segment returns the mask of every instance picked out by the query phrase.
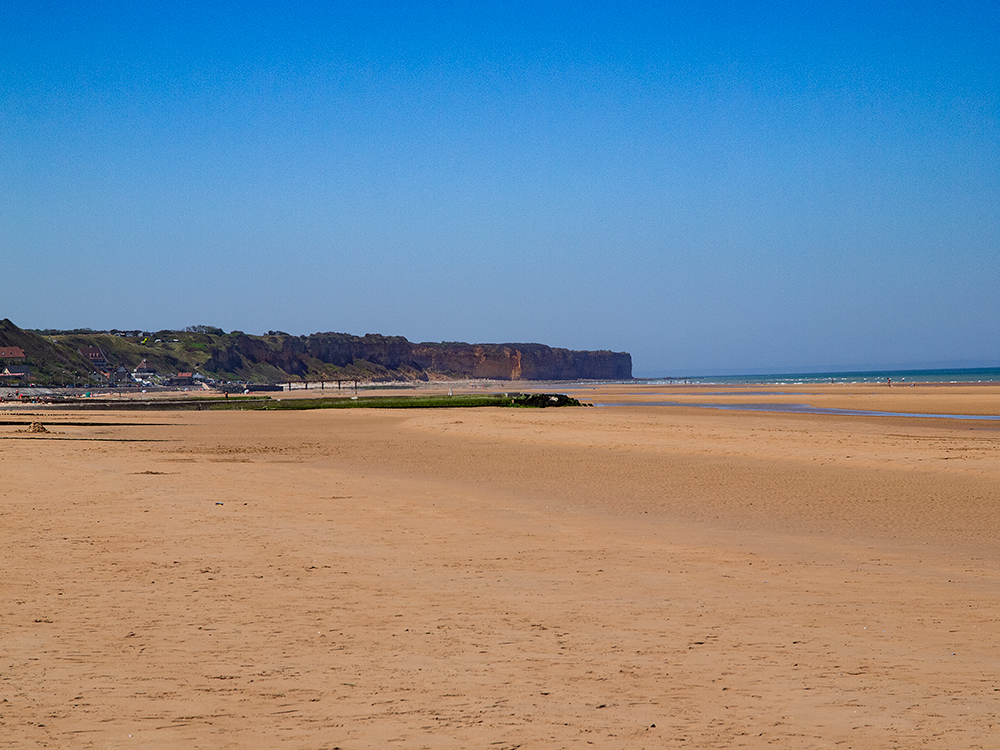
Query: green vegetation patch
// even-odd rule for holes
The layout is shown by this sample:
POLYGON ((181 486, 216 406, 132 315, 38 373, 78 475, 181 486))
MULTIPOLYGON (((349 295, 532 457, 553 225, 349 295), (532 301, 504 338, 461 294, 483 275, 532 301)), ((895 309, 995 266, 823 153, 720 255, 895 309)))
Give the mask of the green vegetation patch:
POLYGON ((285 399, 270 402, 263 407, 268 410, 276 409, 289 410, 347 408, 381 408, 388 409, 411 408, 462 408, 512 405, 510 398, 502 395, 485 395, 451 396, 378 396, 350 398, 285 399))

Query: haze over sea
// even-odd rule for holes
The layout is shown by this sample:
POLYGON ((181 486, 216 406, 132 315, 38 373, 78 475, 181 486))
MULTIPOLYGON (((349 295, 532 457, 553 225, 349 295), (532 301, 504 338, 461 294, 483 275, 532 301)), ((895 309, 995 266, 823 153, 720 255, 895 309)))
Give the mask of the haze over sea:
POLYGON ((876 370, 845 372, 790 373, 698 376, 675 378, 654 378, 647 381, 653 383, 674 383, 679 380, 693 383, 730 385, 734 384, 789 385, 806 385, 814 383, 850 384, 867 383, 886 383, 890 378, 893 385, 940 383, 1000 383, 1000 367, 986 368, 876 370))

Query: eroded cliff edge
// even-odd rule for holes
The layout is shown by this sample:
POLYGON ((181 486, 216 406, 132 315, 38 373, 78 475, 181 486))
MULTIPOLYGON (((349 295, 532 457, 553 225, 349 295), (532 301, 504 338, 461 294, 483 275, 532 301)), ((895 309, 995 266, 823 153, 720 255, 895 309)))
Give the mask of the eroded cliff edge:
POLYGON ((413 344, 412 361, 425 372, 459 374, 467 377, 512 380, 565 380, 588 379, 623 380, 632 378, 632 365, 630 353, 603 351, 575 351, 536 344, 413 344))

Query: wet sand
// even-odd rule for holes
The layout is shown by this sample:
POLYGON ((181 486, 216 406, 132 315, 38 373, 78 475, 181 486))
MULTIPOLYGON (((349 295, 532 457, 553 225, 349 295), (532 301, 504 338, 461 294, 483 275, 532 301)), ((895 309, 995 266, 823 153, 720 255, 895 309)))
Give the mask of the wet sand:
POLYGON ((1000 734, 1000 619, 1000 426, 996 422, 707 410, 692 407, 630 406, 626 402, 772 400, 839 408, 1000 415, 1000 388, 990 386, 892 388, 827 386, 740 389, 610 386, 573 394, 611 406, 584 409, 254 412, 50 412, 24 407, 0 411, 0 421, 44 421, 49 434, 22 433, 23 425, 0 425, 0 634, 0 747, 188 748, 557 747, 997 748, 1000 734))

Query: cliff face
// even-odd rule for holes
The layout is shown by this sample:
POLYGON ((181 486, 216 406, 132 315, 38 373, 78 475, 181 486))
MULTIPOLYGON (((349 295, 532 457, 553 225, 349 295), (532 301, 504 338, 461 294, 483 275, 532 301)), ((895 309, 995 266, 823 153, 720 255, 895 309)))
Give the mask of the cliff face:
POLYGON ((607 351, 574 351, 537 344, 485 344, 479 345, 457 344, 418 344, 413 347, 413 363, 425 371, 469 377, 515 380, 631 379, 631 356, 627 353, 615 353, 607 351))
POLYGON ((304 337, 284 336, 254 337, 242 335, 228 337, 217 345, 205 367, 207 371, 241 373, 256 364, 263 363, 298 377, 321 377, 330 367, 365 372, 375 379, 418 379, 454 377, 519 380, 631 379, 631 358, 629 354, 604 351, 574 351, 537 344, 413 344, 404 338, 370 334, 360 337, 337 333, 319 333, 304 337))
POLYGON ((393 371, 408 368, 411 364, 412 345, 404 337, 392 337, 370 334, 360 337, 336 333, 322 333, 304 337, 282 335, 262 337, 244 335, 221 337, 205 367, 207 371, 240 373, 254 365, 265 364, 297 377, 307 377, 312 373, 321 374, 327 365, 337 368, 360 368, 375 376, 390 377, 393 371))

